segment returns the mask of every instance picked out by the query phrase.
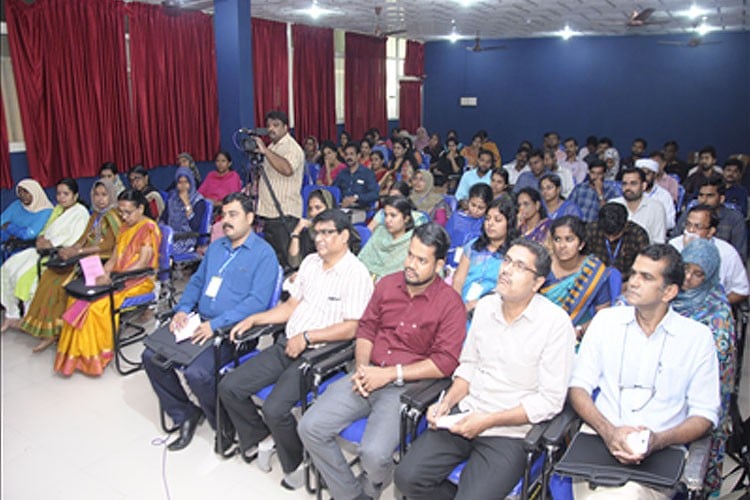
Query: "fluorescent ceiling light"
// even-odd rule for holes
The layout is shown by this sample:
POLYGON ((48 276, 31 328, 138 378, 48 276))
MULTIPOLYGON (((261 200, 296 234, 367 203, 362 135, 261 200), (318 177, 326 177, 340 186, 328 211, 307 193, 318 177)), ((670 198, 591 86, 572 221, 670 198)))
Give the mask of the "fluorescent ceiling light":
POLYGON ((313 0, 312 4, 309 8, 300 10, 301 13, 309 15, 312 19, 316 20, 321 17, 327 15, 335 13, 335 11, 330 9, 326 9, 319 6, 317 0, 313 0))
POLYGON ((704 9, 697 6, 694 4, 688 9, 677 13, 684 16, 685 16, 691 19, 696 19, 711 12, 708 9, 704 9))
POLYGON ((581 32, 573 30, 566 24, 564 29, 558 32, 558 35, 562 37, 565 40, 569 40, 571 37, 576 36, 581 34, 581 32))
POLYGON ((695 28, 695 32, 700 36, 703 36, 716 29, 715 27, 708 25, 704 22, 703 23, 695 28))

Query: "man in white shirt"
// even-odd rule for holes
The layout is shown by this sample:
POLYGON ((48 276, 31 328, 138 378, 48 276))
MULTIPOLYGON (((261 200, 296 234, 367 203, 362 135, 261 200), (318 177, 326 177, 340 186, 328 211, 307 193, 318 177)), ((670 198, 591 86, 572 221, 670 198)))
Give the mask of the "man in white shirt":
POLYGON ((675 227, 676 221, 676 215, 675 204, 669 192, 665 189, 656 183, 656 177, 659 171, 659 164, 655 160, 649 159, 639 159, 635 161, 635 168, 642 170, 646 177, 646 188, 643 196, 659 201, 665 210, 666 218, 666 229, 668 231, 675 227))
POLYGON ((721 260, 720 267, 720 281, 727 295, 729 303, 733 305, 746 300, 750 292, 747 273, 740 256, 734 247, 729 243, 715 236, 719 221, 719 216, 711 206, 701 204, 693 207, 688 211, 684 233, 671 239, 669 243, 681 252, 690 241, 700 238, 712 241, 716 246, 719 252, 721 260))
POLYGON ((565 159, 559 162, 560 167, 570 171, 576 184, 584 182, 588 173, 588 166, 586 162, 576 156, 578 148, 577 142, 573 137, 569 137, 563 142, 565 155, 565 159))
POLYGON ((645 174, 640 169, 628 169, 623 174, 622 185, 623 196, 610 201, 626 206, 628 213, 628 219, 642 226, 647 232, 651 243, 664 243, 666 239, 666 216, 663 206, 658 202, 643 195, 647 185, 645 174))
POLYGON ((440 400, 428 409, 427 418, 433 430, 425 433, 414 443, 396 470, 395 482, 401 492, 410 499, 461 498, 504 498, 522 475, 525 461, 523 438, 533 424, 550 418, 560 411, 565 399, 566 387, 573 361, 575 336, 570 319, 562 309, 537 293, 550 270, 551 262, 547 251, 535 242, 519 239, 514 241, 504 258, 495 293, 478 301, 452 386, 440 400), (467 460, 457 488, 444 479, 463 460, 467 460), (444 420, 450 414, 454 421, 448 425, 444 420), (465 416, 452 416, 465 411, 465 416))
POLYGON ((502 165, 502 168, 508 172, 508 182, 510 185, 514 185, 521 174, 530 170, 528 163, 529 150, 524 147, 520 147, 517 151, 515 159, 507 164, 502 165))
MULTIPOLYGON (((712 333, 705 325, 679 315, 671 309, 670 303, 677 295, 684 278, 683 261, 675 249, 668 245, 651 245, 639 253, 633 265, 625 296, 630 306, 603 309, 594 317, 582 341, 575 364, 568 397, 573 407, 585 422, 582 432, 596 432, 603 440, 612 455, 623 464, 637 464, 654 452, 672 445, 684 445, 701 437, 717 424, 720 404, 718 362, 712 333), (644 430, 649 430, 645 452, 632 450, 627 436, 644 430), (601 390, 594 403, 591 394, 597 387, 601 390)), ((637 498, 642 499, 667 499, 669 493, 631 482, 619 488, 598 487, 592 490, 586 481, 574 481, 575 499, 637 498)))

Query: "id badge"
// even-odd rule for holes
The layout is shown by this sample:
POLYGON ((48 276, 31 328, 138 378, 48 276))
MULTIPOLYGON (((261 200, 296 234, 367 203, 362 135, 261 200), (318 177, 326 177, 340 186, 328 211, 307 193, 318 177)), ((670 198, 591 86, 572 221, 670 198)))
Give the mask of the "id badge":
POLYGON ((218 276, 213 276, 210 281, 206 289, 205 294, 208 297, 214 299, 217 295, 219 290, 222 283, 222 278, 218 276))

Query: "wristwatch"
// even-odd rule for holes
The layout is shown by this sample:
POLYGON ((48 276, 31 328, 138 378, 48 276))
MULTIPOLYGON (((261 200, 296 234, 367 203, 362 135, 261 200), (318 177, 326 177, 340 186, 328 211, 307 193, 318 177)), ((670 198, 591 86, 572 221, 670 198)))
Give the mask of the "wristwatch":
POLYGON ((310 347, 311 343, 308 333, 308 331, 304 331, 303 333, 303 337, 305 341, 306 345, 306 347, 310 347))
POLYGON ((395 382, 394 380, 394 385, 400 387, 404 385, 403 372, 403 367, 400 363, 396 365, 396 370, 397 376, 395 382))

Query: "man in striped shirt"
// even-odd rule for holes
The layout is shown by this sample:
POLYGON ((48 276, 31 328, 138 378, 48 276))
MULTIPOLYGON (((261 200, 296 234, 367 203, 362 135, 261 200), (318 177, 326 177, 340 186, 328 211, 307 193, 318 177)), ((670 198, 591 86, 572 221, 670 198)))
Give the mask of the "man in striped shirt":
POLYGON ((280 336, 273 345, 237 368, 223 379, 219 385, 219 396, 237 432, 243 457, 249 462, 258 454, 258 467, 265 472, 271 471, 270 459, 275 446, 284 474, 282 485, 290 490, 300 487, 304 480, 302 464, 303 448, 297 433, 297 424, 291 410, 301 398, 299 378, 300 354, 318 343, 352 339, 373 291, 372 280, 365 266, 349 251, 348 242, 354 230, 347 215, 337 209, 323 211, 313 221, 313 236, 317 252, 305 258, 293 283, 289 299, 271 310, 249 316, 234 327, 230 333, 231 338, 257 325, 286 323, 285 335, 280 336), (270 384, 276 384, 264 402, 262 417, 251 396, 270 384))

